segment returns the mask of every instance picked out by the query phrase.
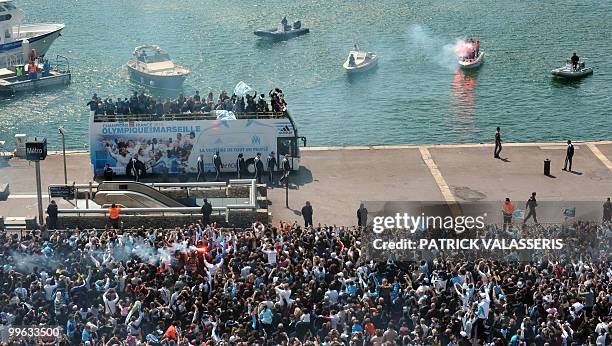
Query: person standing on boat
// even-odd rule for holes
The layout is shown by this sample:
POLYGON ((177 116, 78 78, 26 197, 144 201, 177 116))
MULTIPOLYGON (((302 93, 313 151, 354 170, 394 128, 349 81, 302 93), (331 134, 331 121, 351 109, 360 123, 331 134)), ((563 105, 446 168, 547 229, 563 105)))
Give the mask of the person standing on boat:
POLYGON ((574 52, 571 58, 571 62, 574 70, 577 70, 578 66, 579 60, 580 59, 575 52, 574 52))
POLYGON ((566 155, 565 162, 563 170, 566 171, 568 167, 568 162, 569 164, 569 170, 571 173, 572 169, 572 162, 574 154, 574 147, 570 140, 568 140, 567 143, 566 155))
POLYGON ((48 60, 49 59, 44 59, 43 68, 43 77, 48 77, 50 74, 50 64, 48 60))
POLYGON ((28 55, 29 62, 35 62, 36 59, 38 55, 37 54, 36 49, 32 49, 28 55))
POLYGON ((30 63, 28 66, 28 76, 29 80, 33 80, 37 79, 37 68, 35 63, 34 62, 30 62, 30 63))
POLYGON ((499 154, 500 154, 502 150, 501 137, 500 131, 500 127, 498 127, 496 128, 495 137, 495 143, 494 154, 494 158, 500 158, 499 154))
POLYGON ((218 151, 214 154, 213 159, 213 164, 215 168, 216 174, 215 180, 218 181, 220 173, 221 173, 221 169, 223 166, 221 158, 219 153, 218 151))
POLYGON ((480 46, 480 42, 478 39, 476 42, 476 57, 478 57, 479 53, 480 46))
POLYGON ((284 31, 287 31, 288 29, 288 21, 286 17, 286 16, 281 20, 281 24, 282 26, 284 31))

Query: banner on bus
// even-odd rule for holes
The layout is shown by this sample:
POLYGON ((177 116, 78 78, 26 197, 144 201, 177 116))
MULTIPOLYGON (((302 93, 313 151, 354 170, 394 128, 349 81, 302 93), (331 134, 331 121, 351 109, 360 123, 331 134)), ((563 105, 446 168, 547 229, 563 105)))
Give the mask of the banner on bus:
POLYGON ((235 171, 235 164, 238 153, 243 153, 245 159, 253 157, 259 152, 265 157, 270 151, 276 150, 276 142, 280 127, 277 119, 240 119, 236 120, 195 120, 173 121, 123 122, 90 122, 90 144, 91 160, 96 176, 103 175, 105 164, 109 164, 115 173, 119 175, 125 174, 126 167, 134 155, 145 164, 148 173, 159 174, 196 173, 198 155, 202 155, 206 171, 215 171, 212 159, 215 152, 219 150, 224 166, 224 171, 235 171))

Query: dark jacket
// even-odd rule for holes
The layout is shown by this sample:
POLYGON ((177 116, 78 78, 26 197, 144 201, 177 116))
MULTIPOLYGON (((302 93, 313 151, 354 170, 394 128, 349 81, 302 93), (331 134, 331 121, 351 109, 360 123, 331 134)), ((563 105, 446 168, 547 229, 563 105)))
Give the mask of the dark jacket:
POLYGON ((568 144, 566 153, 568 157, 573 157, 574 153, 574 148, 573 144, 568 144))
POLYGON ((301 210, 302 215, 304 218, 308 218, 312 217, 313 214, 313 210, 311 205, 305 205, 301 210))
POLYGON ((236 162, 236 166, 237 172, 241 173, 245 172, 246 168, 246 166, 244 158, 242 157, 243 158, 238 158, 236 162))
POLYGON ((255 162, 255 167, 257 177, 262 175, 264 170, 264 166, 262 160, 260 159, 256 159, 255 162))
POLYGON ((223 165, 221 159, 219 155, 217 155, 213 157, 213 163, 216 168, 222 168, 223 165))
POLYGON ((213 209, 211 204, 209 202, 205 202, 203 206, 201 207, 201 211, 202 215, 208 218, 212 213, 213 209))
POLYGON ((55 204, 49 204, 46 211, 49 217, 50 218, 57 219, 58 215, 58 206, 55 204))
POLYGON ((273 171, 277 164, 276 159, 277 158, 272 157, 268 157, 267 160, 267 167, 269 171, 273 171))

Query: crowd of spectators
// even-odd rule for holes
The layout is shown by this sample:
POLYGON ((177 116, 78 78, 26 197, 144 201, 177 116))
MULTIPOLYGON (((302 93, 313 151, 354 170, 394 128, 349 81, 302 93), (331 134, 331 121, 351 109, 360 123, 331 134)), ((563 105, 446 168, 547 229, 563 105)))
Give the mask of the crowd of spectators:
MULTIPOLYGON (((523 262, 504 258, 471 260, 439 256, 430 260, 410 261, 369 261, 362 252, 362 231, 354 227, 319 226, 303 228, 296 224, 264 225, 257 223, 247 230, 225 229, 195 224, 172 230, 139 229, 135 230, 78 230, 28 233, 20 239, 0 233, 0 318, 2 342, 26 345, 17 338, 7 339, 7 325, 59 325, 65 329, 65 335, 47 343, 93 345, 490 345, 610 345, 609 330, 612 326, 612 267, 607 252, 582 253, 580 257, 541 258, 523 262)), ((589 227, 596 227, 600 246, 609 246, 612 225, 592 225, 577 223, 570 227, 579 232, 589 227)), ((523 231, 557 232, 553 229, 531 229, 527 225, 523 231)))
POLYGON ((254 92, 253 95, 247 94, 239 97, 235 94, 229 95, 224 89, 216 99, 211 91, 204 99, 197 90, 193 96, 185 97, 182 92, 176 99, 166 98, 165 100, 141 93, 136 92, 129 98, 118 98, 114 100, 110 98, 103 99, 94 94, 87 104, 95 115, 122 115, 139 114, 156 115, 175 114, 206 113, 217 110, 231 111, 235 113, 277 112, 285 112, 287 107, 282 90, 277 88, 268 92, 267 99, 265 94, 254 92))

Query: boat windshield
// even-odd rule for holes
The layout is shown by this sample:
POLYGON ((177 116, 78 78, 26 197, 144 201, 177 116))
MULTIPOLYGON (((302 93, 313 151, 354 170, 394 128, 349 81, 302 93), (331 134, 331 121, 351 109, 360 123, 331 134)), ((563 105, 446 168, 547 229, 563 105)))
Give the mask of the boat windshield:
POLYGON ((171 60, 168 54, 166 53, 156 52, 152 54, 154 55, 147 55, 144 51, 138 56, 138 60, 143 62, 150 63, 155 63, 160 62, 169 61, 171 60))

